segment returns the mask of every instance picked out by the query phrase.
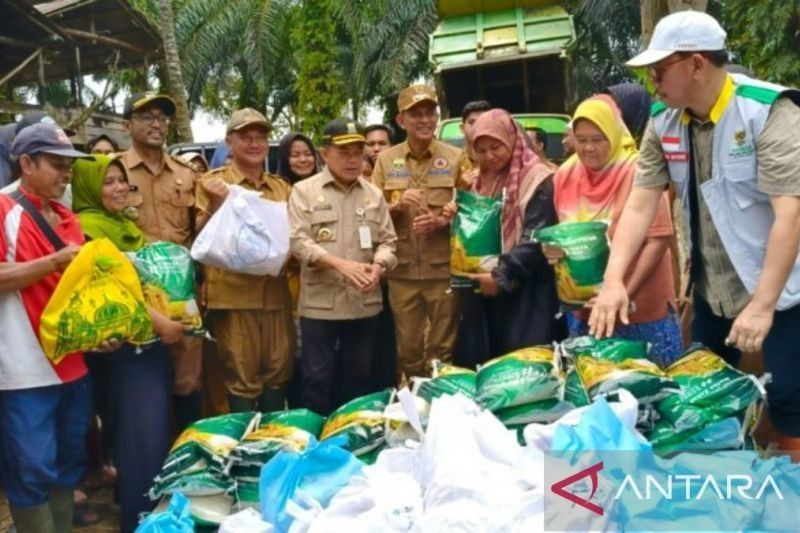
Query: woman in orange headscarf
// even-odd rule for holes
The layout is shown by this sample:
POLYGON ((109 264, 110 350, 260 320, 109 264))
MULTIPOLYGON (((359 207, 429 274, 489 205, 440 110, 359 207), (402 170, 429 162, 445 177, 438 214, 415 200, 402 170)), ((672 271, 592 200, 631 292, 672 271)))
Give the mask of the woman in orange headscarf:
MULTIPOLYGON (((613 99, 607 95, 598 95, 581 102, 573 116, 573 131, 577 152, 559 168, 554 179, 554 199, 559 222, 605 221, 609 224, 608 237, 613 240, 617 224, 632 187, 638 154, 635 143, 623 121, 621 114, 613 99)), ((668 198, 665 191, 657 214, 650 228, 645 242, 626 277, 626 286, 634 304, 629 324, 616 328, 615 336, 651 342, 651 357, 661 365, 667 365, 680 355, 682 350, 679 326, 675 310, 675 291, 673 282, 670 243, 673 233, 668 198)), ((586 334, 588 313, 582 311, 569 314, 568 321, 571 336, 586 334)), ((545 252, 552 264, 563 258, 563 251, 545 246, 545 252)))
POLYGON ((540 245, 530 240, 533 231, 556 223, 552 194, 552 171, 537 157, 529 146, 524 131, 507 111, 495 108, 481 115, 474 125, 474 146, 480 172, 473 186, 473 192, 486 196, 504 198, 502 217, 502 253, 495 268, 489 273, 471 275, 481 294, 460 294, 461 309, 458 340, 453 354, 460 365, 478 363, 521 347, 553 342, 560 333, 555 317, 558 309, 554 273, 543 254, 540 245))

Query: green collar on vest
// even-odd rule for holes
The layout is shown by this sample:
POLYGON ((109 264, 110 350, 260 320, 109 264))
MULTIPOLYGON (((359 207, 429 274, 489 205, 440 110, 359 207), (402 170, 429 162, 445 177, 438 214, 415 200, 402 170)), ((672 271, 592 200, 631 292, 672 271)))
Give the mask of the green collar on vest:
POLYGON ((763 104, 772 105, 776 99, 780 96, 781 92, 768 88, 749 85, 745 85, 737 85, 736 90, 736 95, 751 99, 763 104))
POLYGON ((651 104, 650 113, 652 118, 667 110, 668 106, 664 102, 660 101, 656 101, 651 104))

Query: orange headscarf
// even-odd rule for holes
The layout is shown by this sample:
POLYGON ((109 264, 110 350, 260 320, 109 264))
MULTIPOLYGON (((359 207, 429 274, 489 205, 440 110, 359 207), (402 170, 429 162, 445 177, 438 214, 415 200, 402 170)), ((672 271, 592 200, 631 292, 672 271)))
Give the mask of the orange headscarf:
POLYGON ((576 110, 573 119, 573 129, 580 120, 588 120, 598 128, 609 142, 611 147, 609 157, 601 169, 591 170, 583 164, 577 154, 570 157, 558 170, 554 179, 554 201, 560 222, 571 221, 588 221, 599 220, 611 222, 614 218, 614 208, 618 207, 617 200, 621 187, 630 187, 632 181, 638 154, 635 143, 623 121, 618 107, 608 95, 597 95, 582 102, 576 110))
POLYGON ((525 133, 520 126, 507 111, 500 109, 492 109, 480 115, 474 126, 474 140, 476 141, 481 137, 490 137, 504 144, 512 153, 509 165, 505 177, 498 182, 490 183, 482 171, 473 185, 473 191, 484 196, 495 196, 505 188, 505 198, 502 217, 503 251, 507 252, 521 240, 524 227, 523 220, 526 206, 539 184, 552 173, 542 162, 529 146, 525 133))

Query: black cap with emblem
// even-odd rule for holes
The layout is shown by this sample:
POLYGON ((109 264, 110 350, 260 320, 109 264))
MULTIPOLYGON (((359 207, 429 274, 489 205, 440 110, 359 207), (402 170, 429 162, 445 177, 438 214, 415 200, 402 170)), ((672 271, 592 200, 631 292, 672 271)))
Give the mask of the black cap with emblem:
POLYGON ((363 126, 357 122, 351 119, 342 117, 331 121, 324 127, 322 140, 324 145, 345 145, 355 143, 366 143, 363 126))
POLYGON ((123 112, 123 118, 130 120, 132 113, 150 104, 158 107, 168 116, 173 116, 176 111, 176 107, 175 103, 169 96, 152 92, 139 92, 131 95, 126 101, 123 112))

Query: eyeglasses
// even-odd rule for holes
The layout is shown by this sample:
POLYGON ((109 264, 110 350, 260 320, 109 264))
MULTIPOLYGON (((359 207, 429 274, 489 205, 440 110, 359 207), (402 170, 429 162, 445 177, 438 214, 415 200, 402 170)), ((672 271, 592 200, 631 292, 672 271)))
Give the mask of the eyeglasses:
POLYGON ((674 65, 691 57, 691 55, 675 55, 672 60, 660 62, 647 68, 647 71, 653 81, 660 82, 663 77, 669 68, 674 65))
POLYGON ((168 127, 171 122, 171 117, 164 115, 155 115, 147 113, 143 114, 137 114, 133 115, 133 118, 138 121, 145 123, 149 125, 154 125, 156 121, 160 122, 163 125, 168 127))
POLYGON ((261 146, 267 145, 269 141, 268 136, 250 136, 236 135, 237 139, 244 144, 249 145, 253 144, 261 146))

